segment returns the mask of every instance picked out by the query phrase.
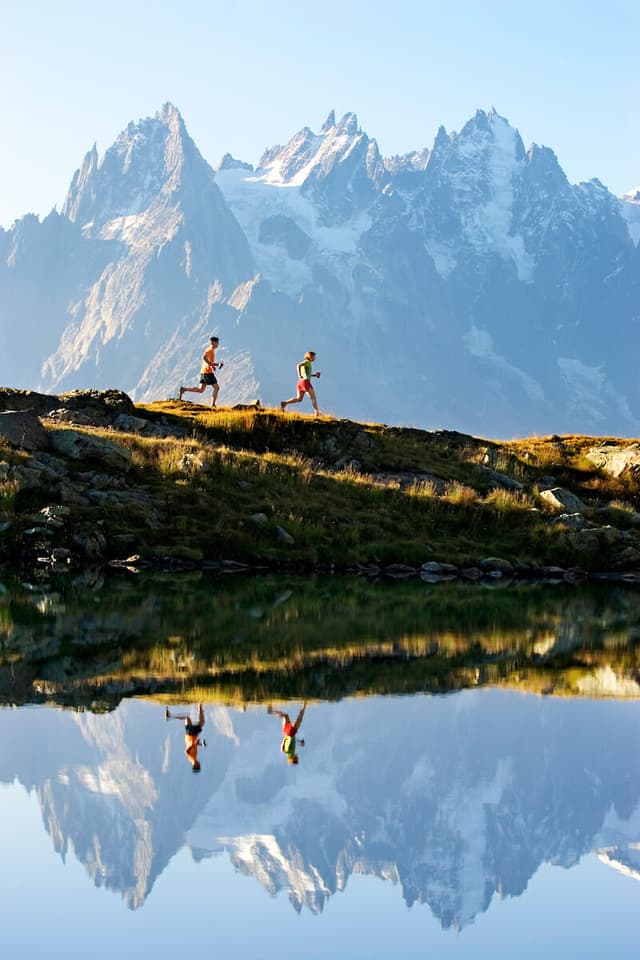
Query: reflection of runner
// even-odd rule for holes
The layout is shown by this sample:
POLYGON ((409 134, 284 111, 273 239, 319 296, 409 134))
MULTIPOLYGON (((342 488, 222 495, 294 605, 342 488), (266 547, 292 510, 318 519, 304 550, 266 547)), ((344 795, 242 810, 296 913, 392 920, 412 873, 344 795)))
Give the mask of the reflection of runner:
POLYGON ((196 723, 192 723, 189 715, 171 715, 169 709, 165 709, 165 720, 173 719, 184 720, 185 724, 185 752, 192 766, 194 772, 200 771, 201 767, 198 757, 198 747, 202 745, 206 747, 206 740, 199 739, 199 735, 202 731, 205 721, 202 704, 198 705, 198 719, 196 723))
POLYGON ((283 722, 282 727, 283 739, 281 745, 281 750, 287 757, 288 764, 297 764, 299 760, 296 750, 297 744, 304 746, 304 739, 297 740, 297 734, 303 719, 306 707, 306 700, 301 709, 295 722, 292 723, 287 713, 276 710, 270 705, 267 708, 268 713, 272 713, 282 718, 283 722))

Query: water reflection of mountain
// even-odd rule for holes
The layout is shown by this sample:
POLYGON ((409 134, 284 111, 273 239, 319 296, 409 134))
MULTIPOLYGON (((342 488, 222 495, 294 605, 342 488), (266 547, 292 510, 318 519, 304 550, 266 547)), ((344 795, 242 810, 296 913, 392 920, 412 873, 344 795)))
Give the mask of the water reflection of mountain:
MULTIPOLYGON (((0 712, 0 781, 11 782, 15 777, 29 790, 36 790, 44 822, 55 848, 65 859, 71 848, 97 885, 121 892, 127 904, 134 908, 142 904, 168 861, 185 843, 185 832, 220 783, 220 767, 203 762, 201 774, 194 776, 182 755, 184 743, 179 723, 166 730, 161 709, 130 700, 124 708, 106 716, 57 710, 27 709, 0 712)), ((218 754, 224 756, 223 744, 219 743, 218 754)))
POLYGON ((544 862, 570 867, 585 853, 596 849, 605 861, 633 875, 640 836, 640 710, 637 704, 527 697, 490 690, 446 696, 361 700, 309 707, 304 723, 306 742, 299 767, 289 767, 280 753, 278 723, 263 710, 209 709, 202 772, 194 777, 183 756, 180 724, 165 725, 159 707, 129 700, 111 715, 95 715, 37 709, 0 712, 0 781, 18 780, 38 793, 46 828, 63 857, 71 846, 96 883, 120 891, 130 907, 140 906, 175 852, 187 843, 197 859, 226 851, 238 869, 253 876, 271 893, 286 891, 295 907, 321 911, 329 896, 345 887, 352 873, 372 874, 399 884, 406 904, 427 903, 444 926, 468 924, 495 896, 519 896, 544 862))

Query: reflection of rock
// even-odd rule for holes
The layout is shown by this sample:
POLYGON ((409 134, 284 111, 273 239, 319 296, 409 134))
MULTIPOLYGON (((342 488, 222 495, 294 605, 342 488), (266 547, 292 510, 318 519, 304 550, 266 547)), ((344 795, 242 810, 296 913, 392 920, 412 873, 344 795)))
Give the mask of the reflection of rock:
POLYGON ((598 851, 598 856, 601 861, 615 870, 627 876, 640 880, 640 808, 636 808, 630 823, 622 817, 614 810, 610 811, 597 838, 596 844, 598 851), (630 843, 629 837, 635 838, 630 843))
POLYGON ((207 751, 203 751, 201 775, 193 776, 184 758, 181 725, 163 723, 160 707, 130 700, 108 715, 42 710, 0 711, 0 781, 18 780, 38 792, 48 833, 63 857, 71 847, 96 883, 121 892, 129 907, 139 907, 174 854, 187 843, 197 859, 225 851, 240 872, 254 876, 271 895, 285 890, 294 908, 321 912, 331 895, 345 889, 352 874, 374 875, 398 885, 407 904, 426 903, 444 927, 463 926, 489 907, 494 895, 519 896, 543 862, 572 867, 584 853, 594 850, 610 865, 633 876, 640 868, 640 763, 637 752, 640 712, 637 704, 529 697, 487 690, 446 696, 373 699, 309 706, 304 721, 305 746, 298 767, 288 766, 280 752, 280 725, 264 711, 207 708, 207 751))
POLYGON ((602 862, 627 876, 640 880, 640 844, 635 843, 631 843, 621 848, 615 847, 602 849, 598 853, 599 858, 602 862))

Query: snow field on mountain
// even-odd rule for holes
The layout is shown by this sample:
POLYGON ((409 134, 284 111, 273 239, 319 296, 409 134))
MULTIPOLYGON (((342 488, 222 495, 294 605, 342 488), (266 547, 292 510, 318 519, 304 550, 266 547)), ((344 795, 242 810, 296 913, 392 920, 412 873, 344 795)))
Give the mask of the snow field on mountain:
MULTIPOLYGON (((535 260, 526 250, 522 236, 513 234, 514 177, 519 176, 519 166, 516 157, 515 145, 517 135, 505 119, 494 114, 490 116, 491 135, 488 152, 491 198, 487 203, 473 207, 464 224, 464 231, 467 241, 481 253, 494 251, 504 258, 512 260, 517 268, 518 278, 521 282, 532 282, 535 270, 535 260)), ((457 152, 467 164, 469 197, 473 195, 477 174, 482 168, 482 159, 487 150, 487 145, 482 137, 459 139, 457 152)))
POLYGON ((351 285, 351 271, 348 258, 356 256, 361 235, 371 226, 371 217, 364 213, 341 225, 327 226, 319 223, 317 210, 311 200, 303 194, 298 184, 299 176, 286 183, 280 179, 252 174, 243 169, 225 169, 216 174, 217 183, 230 207, 249 239, 259 272, 269 279, 274 288, 296 298, 305 285, 313 283, 313 273, 309 261, 316 259, 331 263, 346 285, 351 285), (304 260, 289 256, 280 243, 267 244, 260 241, 260 229, 264 220, 279 215, 290 219, 311 239, 311 247, 304 260))

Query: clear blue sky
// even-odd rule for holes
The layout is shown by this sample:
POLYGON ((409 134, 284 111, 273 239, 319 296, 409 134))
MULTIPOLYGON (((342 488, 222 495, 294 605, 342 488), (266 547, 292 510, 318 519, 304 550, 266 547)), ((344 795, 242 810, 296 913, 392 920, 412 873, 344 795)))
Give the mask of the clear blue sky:
POLYGON ((285 142, 303 125, 318 130, 330 110, 356 112, 363 129, 377 141, 384 156, 432 145, 439 124, 457 131, 478 109, 494 107, 520 131, 526 145, 534 141, 553 148, 572 183, 598 176, 616 195, 640 185, 640 2, 633 0, 457 0, 323 0, 319 3, 245 0, 187 0, 183 3, 125 0, 0 0, 0 97, 2 121, 0 159, 0 225, 6 227, 26 212, 45 214, 64 199, 70 179, 95 140, 101 155, 129 121, 153 114, 168 99, 180 109, 190 133, 206 159, 214 166, 225 152, 254 163, 266 147, 285 142))

